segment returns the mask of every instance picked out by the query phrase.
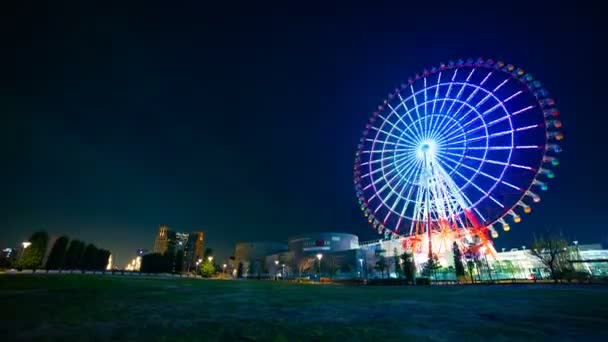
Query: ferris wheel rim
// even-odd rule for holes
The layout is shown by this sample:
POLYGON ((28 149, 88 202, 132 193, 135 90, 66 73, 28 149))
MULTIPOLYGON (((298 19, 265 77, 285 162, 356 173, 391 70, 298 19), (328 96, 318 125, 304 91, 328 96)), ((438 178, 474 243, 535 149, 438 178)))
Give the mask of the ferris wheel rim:
MULTIPOLYGON (((502 169, 498 178, 492 184, 489 190, 480 197, 474 202, 472 202, 470 208, 478 212, 479 216, 483 217, 478 211, 477 206, 489 197, 492 197, 488 194, 491 194, 501 182, 505 174, 511 165, 511 159, 513 155, 513 150, 518 148, 514 141, 515 133, 519 128, 514 127, 511 116, 518 114, 508 110, 504 105, 503 101, 506 102, 520 93, 513 95, 510 98, 501 100, 492 92, 482 87, 483 83, 494 73, 493 69, 504 71, 505 67, 513 71, 514 67, 510 65, 506 66, 501 62, 487 64, 483 62, 471 63, 467 64, 460 61, 456 64, 446 65, 442 64, 439 69, 429 72, 425 70, 423 74, 425 87, 414 92, 413 84, 414 82, 411 78, 407 86, 403 85, 402 88, 405 89, 409 86, 411 93, 406 99, 402 98, 400 91, 396 89, 395 93, 389 94, 389 98, 396 96, 401 100, 394 109, 388 100, 384 100, 378 111, 374 113, 369 122, 373 124, 378 116, 383 119, 380 129, 383 129, 388 122, 392 127, 389 132, 391 136, 396 127, 394 124, 387 119, 393 115, 397 116, 405 125, 405 123, 396 111, 400 106, 406 107, 406 101, 413 98, 415 106, 406 113, 411 117, 414 108, 418 114, 417 120, 412 122, 413 128, 407 125, 400 133, 400 137, 396 137, 398 142, 403 142, 410 145, 403 148, 411 148, 413 141, 405 139, 401 139, 408 129, 413 133, 416 129, 416 123, 420 123, 420 120, 427 120, 427 106, 433 101, 433 111, 438 100, 443 100, 442 107, 448 100, 452 101, 451 106, 455 104, 458 99, 454 100, 449 98, 449 89, 446 96, 442 99, 438 99, 437 95, 441 86, 449 83, 450 89, 454 84, 462 87, 461 91, 466 87, 476 87, 477 91, 481 90, 485 92, 500 104, 501 110, 504 113, 509 124, 511 142, 508 151, 507 162, 502 165, 502 169), (467 83, 472 74, 479 68, 484 68, 490 70, 481 84, 477 85, 467 83), (465 66, 470 67, 472 71, 465 82, 453 82, 459 69, 465 66), (450 70, 455 69, 451 82, 441 83, 441 72, 444 70, 450 70), (439 73, 439 77, 437 83, 430 86, 426 86, 427 76, 435 73, 439 73), (391 110, 386 119, 380 115, 387 105, 391 110), (421 103, 417 103, 416 95, 424 92, 425 100, 421 103), (431 101, 426 98, 428 91, 435 89, 435 96, 431 101), (425 116, 420 116, 417 110, 424 105, 425 116)), ((380 169, 373 170, 371 165, 378 161, 372 162, 370 156, 370 161, 366 163, 362 163, 361 158, 363 150, 363 144, 366 139, 370 140, 368 137, 373 125, 368 124, 359 145, 356 156, 354 170, 355 189, 363 211, 365 216, 369 216, 371 210, 376 213, 381 206, 383 206, 388 209, 387 217, 392 213, 399 217, 400 223, 403 218, 415 221, 413 217, 404 216, 403 212, 400 213, 394 209, 398 202, 394 201, 392 207, 387 203, 391 196, 396 194, 397 198, 407 201, 402 210, 405 211, 406 206, 410 202, 411 190, 408 194, 406 199, 403 195, 409 180, 413 187, 412 179, 405 180, 402 176, 394 187, 390 184, 395 178, 403 174, 412 171, 404 169, 403 165, 394 167, 390 172, 386 173, 385 168, 385 162, 386 158, 382 158, 386 152, 387 140, 380 142, 382 146, 380 165, 380 169), (362 194, 361 173, 362 166, 367 166, 368 170, 368 174, 371 180, 370 184, 374 189, 374 196, 377 196, 380 202, 377 209, 370 208, 366 199, 362 194), (382 178, 385 181, 384 188, 389 187, 391 191, 386 200, 379 194, 382 190, 378 191, 375 183, 373 179, 373 173, 382 171, 382 178), (396 171, 395 175, 390 180, 386 177, 396 171)), ((531 178, 531 180, 527 186, 519 187, 521 194, 514 204, 507 207, 501 206, 505 210, 500 214, 495 217, 487 224, 491 226, 497 222, 504 221, 504 217, 510 214, 513 215, 514 209, 521 204, 523 199, 527 196, 534 196, 534 202, 537 202, 537 195, 531 192, 532 188, 536 183, 543 170, 543 165, 546 161, 547 154, 549 151, 549 134, 546 116, 544 120, 545 125, 542 127, 546 134, 544 141, 544 145, 537 146, 542 152, 534 174, 531 178)), ((477 168, 477 173, 481 170, 485 163, 489 145, 488 128, 482 114, 481 116, 478 111, 474 111, 482 121, 482 126, 485 131, 486 148, 477 168)), ((534 89, 532 89, 529 83, 512 76, 507 72, 503 72, 507 75, 503 83, 505 83, 511 79, 514 79, 524 85, 529 93, 534 93, 534 89)), ((461 164, 462 160, 468 158, 466 153, 467 147, 462 151, 462 158, 456 163, 456 167, 450 173, 456 173, 461 164)), ((412 157, 405 156, 405 151, 397 155, 397 149, 394 149, 392 159, 393 163, 399 158, 407 159, 412 157)), ((379 141, 380 130, 377 130, 372 142, 372 152, 379 141)), ((458 189, 464 194, 463 190, 472 183, 477 175, 476 172, 475 177, 470 177, 466 183, 458 189)), ((429 115, 443 116, 442 120, 449 119, 456 120, 447 114, 439 112, 434 112, 429 115)), ((537 96, 534 105, 544 112, 545 106, 537 96)), ((472 106, 465 101, 460 109, 454 115, 454 116, 466 105, 472 106)), ((390 229, 384 226, 385 221, 378 225, 383 229, 390 229)), ((553 148, 558 152, 559 147, 553 148)), ((447 137, 439 140, 443 142, 447 137)), ((420 78, 417 74, 416 81, 420 78)), ((397 229, 400 228, 398 223, 397 229)), ((436 133, 440 133, 438 129, 436 133)), ((466 177, 459 175, 465 179, 466 177)), ((500 205, 498 201, 494 201, 500 205)), ((520 69, 517 69, 518 74, 520 69)))

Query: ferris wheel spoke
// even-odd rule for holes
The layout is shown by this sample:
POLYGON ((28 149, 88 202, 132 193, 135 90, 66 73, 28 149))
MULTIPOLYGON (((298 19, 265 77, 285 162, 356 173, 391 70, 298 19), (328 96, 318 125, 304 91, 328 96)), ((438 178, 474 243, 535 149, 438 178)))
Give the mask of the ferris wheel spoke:
MULTIPOLYGON (((404 216, 406 211, 409 206, 411 195, 413 194, 413 190, 416 186, 413 185, 409 187, 409 189, 408 194, 406 200, 403 205, 401 212, 399 216, 399 220, 397 224, 396 231, 398 231, 401 221, 404 216)), ((412 179, 416 179, 419 175, 421 168, 417 167, 415 172, 412 179)))
MULTIPOLYGON (((509 183, 505 184, 502 179, 493 176, 481 171, 481 168, 485 160, 482 159, 482 163, 481 163, 479 168, 477 169, 471 167, 463 163, 459 164, 466 168, 472 171, 476 174, 479 174, 484 176, 496 182, 502 183, 508 186, 513 187, 517 190, 521 190, 517 187, 514 187, 513 185, 509 183)), ((474 176, 472 177, 471 178, 471 184, 475 185, 474 184, 474 180, 475 176, 474 176)), ((445 158, 454 162, 457 162, 449 157, 445 157, 445 158)))
POLYGON ((405 199, 402 195, 407 186, 408 182, 405 180, 412 176, 414 172, 418 169, 418 164, 412 165, 413 167, 408 169, 408 171, 402 175, 400 179, 393 189, 391 188, 392 191, 384 198, 384 202, 386 202, 388 207, 388 203, 392 195, 397 195, 391 206, 389 211, 385 217, 384 222, 387 220, 391 212, 398 214, 394 210, 400 200, 405 199), (401 184, 401 191, 397 190, 401 184))
POLYGON ((389 132, 387 132, 379 128, 373 127, 371 127, 371 129, 375 130, 388 136, 390 136, 406 144, 410 142, 411 141, 406 140, 395 135, 389 132))
POLYGON ((427 78, 425 77, 423 78, 424 92, 424 115, 426 116, 428 115, 427 108, 427 101, 428 103, 427 94, 427 78))
POLYGON ((406 154, 396 158, 393 156, 389 156, 391 157, 387 159, 395 159, 391 162, 386 164, 382 164, 381 167, 367 173, 361 176, 361 178, 364 178, 375 174, 376 173, 380 172, 387 168, 392 167, 397 164, 402 162, 409 158, 411 158, 411 156, 407 154, 406 154))
POLYGON ((386 145, 391 145, 396 146, 403 147, 408 149, 415 148, 415 145, 411 144, 407 144, 392 142, 390 141, 376 140, 368 138, 366 138, 365 141, 375 143, 386 145))
MULTIPOLYGON (((417 126, 415 125, 415 121, 413 117, 409 108, 406 103, 407 99, 403 99, 403 98, 399 92, 398 94, 397 94, 401 102, 399 106, 397 108, 402 105, 403 105, 405 112, 409 118, 415 131, 416 131, 416 136, 419 137, 421 136, 421 132, 419 131, 417 126)), ((409 126, 403 121, 401 116, 398 115, 398 117, 403 124, 407 126, 409 126)))
POLYGON ((484 85, 487 80, 491 77, 492 74, 493 76, 493 71, 489 71, 485 78, 482 81, 479 85, 480 87, 484 85))
POLYGON ((404 148, 403 149, 399 149, 387 150, 384 149, 380 150, 366 150, 362 151, 362 153, 367 154, 381 153, 394 152, 403 152, 408 151, 411 149, 404 148))
MULTIPOLYGON (((381 163, 386 160, 395 158, 395 155, 391 155, 377 159, 373 159, 372 161, 371 156, 373 155, 370 155, 370 160, 365 162, 363 162, 359 165, 363 166, 370 165, 378 163, 381 163)), ((400 156, 405 154, 403 153, 402 153, 398 155, 400 156)), ((389 153, 391 152, 390 150, 389 153)), ((411 158, 411 155, 410 156, 411 158)))
POLYGON ((424 128, 422 126, 421 120, 419 120, 423 118, 420 115, 418 107, 418 104, 415 91, 414 92, 413 84, 410 84, 410 88, 412 93, 412 97, 414 102, 414 108, 416 112, 421 131, 422 132, 424 132, 424 128))
POLYGON ((466 201, 465 206, 469 206, 473 204, 474 202, 470 200, 466 194, 462 191, 471 181, 471 179, 466 177, 455 168, 452 167, 440 159, 439 163, 444 165, 455 174, 459 176, 461 178, 466 182, 464 186, 460 187, 457 187, 461 190, 461 194, 467 202, 466 201))
POLYGON ((438 77, 437 83, 435 87, 435 93, 433 101, 432 113, 435 114, 436 114, 435 110, 438 97, 439 97, 439 92, 441 81, 442 72, 439 72, 438 77))
MULTIPOLYGON (((402 134, 401 135, 399 138, 403 137, 403 139, 401 140, 407 141, 413 144, 414 144, 414 140, 411 140, 407 139, 408 135, 407 134, 406 135, 404 130, 385 118, 381 115, 379 115, 377 116, 383 119, 385 123, 389 124, 392 128, 393 127, 391 130, 392 133, 393 129, 398 131, 402 134)), ((411 131, 408 124, 405 128, 410 131, 411 131)))
POLYGON ((453 82, 450 82, 448 86, 448 89, 446 94, 444 98, 441 106, 439 110, 439 113, 443 113, 443 110, 447 100, 450 98, 450 94, 453 84, 453 82))
MULTIPOLYGON (((402 175, 402 171, 398 171, 389 181, 386 177, 398 169, 394 167, 389 173, 385 174, 380 178, 372 183, 375 189, 375 184, 384 179, 386 183, 378 190, 376 190, 369 200, 370 201, 377 196, 381 204, 374 210, 374 214, 376 214, 380 207, 383 205, 390 210, 390 206, 386 203, 390 198, 394 192, 394 190, 398 187, 400 182, 407 178, 402 175), (398 176, 402 176, 399 181, 394 187, 390 185, 398 176), (382 196, 382 194, 388 187, 392 191, 385 197, 382 196)), ((410 170, 415 169, 415 165, 411 163, 406 172, 406 175, 410 174, 410 170)))
MULTIPOLYGON (((487 192, 480 187, 476 184, 474 182, 470 182, 470 183, 472 186, 483 194, 484 194, 484 198, 489 198, 494 202, 500 206, 502 208, 504 208, 504 205, 503 205, 497 200, 487 192)), ((466 178, 458 173, 460 176, 466 179, 466 178)))
MULTIPOLYGON (((467 154, 466 159, 470 159, 478 161, 486 162, 492 164, 511 167, 528 170, 531 171, 536 171, 536 169, 528 166, 510 163, 503 162, 495 160, 489 159, 484 159, 468 155, 467 154)), ((443 153, 457 157, 463 156, 455 153, 444 151, 443 153)), ((520 190, 520 187, 516 189, 520 190)))
POLYGON ((466 104, 468 104, 481 88, 476 86, 474 86, 474 90, 473 91, 454 113, 454 114, 451 116, 456 117, 465 105, 466 104))
MULTIPOLYGON (((490 146, 486 147, 482 146, 476 147, 468 147, 465 149, 470 150, 498 150, 519 149, 539 149, 542 147, 538 145, 522 145, 520 146, 490 146)), ((450 147, 452 148, 442 148, 444 149, 453 150, 457 150, 461 148, 456 148, 450 147)))
MULTIPOLYGON (((459 118, 458 118, 457 122, 453 124, 450 128, 451 131, 457 123, 462 123, 462 121, 472 113, 474 112, 478 115, 468 123, 461 125, 463 129, 473 122, 480 119, 481 119, 483 123, 483 117, 502 105, 496 96, 491 92, 489 92, 481 87, 475 86, 477 90, 481 89, 487 93, 485 97, 480 100, 475 106, 471 106, 468 112, 467 112, 459 118), (479 113, 478 109, 492 96, 498 104, 493 107, 489 110, 481 114, 479 113)), ((503 107, 504 109, 504 104, 503 107)))
MULTIPOLYGON (((417 136, 417 133, 412 130, 410 126, 414 126, 414 128, 416 128, 412 121, 411 125, 406 124, 401 115, 399 115, 394 107, 389 103, 387 105, 391 110, 391 112, 388 117, 390 118, 393 114, 397 119, 397 120, 401 122, 405 128, 407 130, 411 132, 413 136, 417 136)), ((378 116, 382 118, 382 119, 389 122, 395 127, 395 124, 394 124, 380 115, 378 116)), ((400 130, 403 134, 405 133, 401 128, 400 130)), ((412 119, 411 117, 410 115, 410 119, 412 119)))
MULTIPOLYGON (((482 98, 474 107, 468 103, 469 99, 461 105, 461 106, 454 116, 459 113, 464 104, 468 105, 470 107, 468 111, 463 115, 456 119, 454 123, 446 130, 453 131, 454 127, 458 124, 462 123, 462 121, 472 113, 477 114, 476 118, 480 118, 484 115, 479 113, 478 108, 486 102, 489 98, 493 96, 493 94, 488 92, 484 89, 480 87, 475 85, 470 85, 475 88, 474 94, 480 89, 488 93, 484 98, 482 98)), ((466 127, 466 125, 462 125, 462 128, 466 127)), ((447 126, 449 122, 444 125, 447 126)), ((442 129, 446 127, 441 127, 442 129)))
POLYGON ((493 89, 492 93, 495 93, 506 84, 509 80, 509 78, 506 78, 505 80, 496 87, 493 89))
POLYGON ((535 107, 533 106, 529 106, 527 107, 522 109, 514 112, 510 115, 513 116, 520 114, 529 110, 535 107))
POLYGON ((503 101, 505 103, 511 100, 521 94, 522 94, 523 91, 519 90, 521 91, 518 91, 503 101))

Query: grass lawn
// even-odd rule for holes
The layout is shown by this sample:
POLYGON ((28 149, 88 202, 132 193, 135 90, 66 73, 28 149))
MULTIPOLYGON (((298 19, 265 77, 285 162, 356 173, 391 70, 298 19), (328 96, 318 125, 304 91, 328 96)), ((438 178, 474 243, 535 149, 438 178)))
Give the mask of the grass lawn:
POLYGON ((159 340, 221 340, 266 341, 331 340, 345 341, 362 340, 523 340, 566 340, 580 338, 587 340, 608 340, 608 288, 587 286, 521 285, 420 287, 364 287, 325 285, 304 285, 259 281, 232 281, 181 279, 143 279, 131 277, 80 275, 0 275, 0 340, 60 339, 65 340, 131 340, 136 339, 159 340))

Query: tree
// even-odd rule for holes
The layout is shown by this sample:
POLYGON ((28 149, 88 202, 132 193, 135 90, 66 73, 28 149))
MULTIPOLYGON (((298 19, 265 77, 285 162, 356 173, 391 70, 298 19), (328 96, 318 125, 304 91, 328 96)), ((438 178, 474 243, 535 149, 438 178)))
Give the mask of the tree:
POLYGON ((464 265, 462 261, 462 254, 458 245, 455 241, 453 244, 453 249, 454 265, 455 273, 457 277, 462 277, 466 274, 465 273, 464 265))
POLYGON ((403 272, 407 282, 412 284, 415 285, 415 281, 416 267, 413 255, 411 252, 405 251, 401 256, 403 272))
POLYGON ((433 254, 429 256, 429 260, 423 265, 422 274, 428 277, 435 277, 435 271, 441 268, 441 264, 439 262, 437 254, 433 254))
POLYGON ((95 270, 102 271, 106 270, 107 267, 109 262, 110 255, 110 251, 103 249, 98 249, 96 255, 94 267, 95 270))
POLYGON ((210 277, 214 275, 215 273, 215 268, 214 264, 207 259, 204 259, 200 267, 201 275, 204 277, 210 277))
POLYGON ((95 261, 97 257, 97 254, 98 250, 96 246, 91 243, 89 243, 85 248, 82 260, 82 270, 94 270, 95 268, 95 261))
POLYGON ((79 265, 80 260, 84 247, 84 243, 78 240, 72 240, 69 245, 66 254, 65 263, 64 265, 66 269, 77 269, 79 265))
POLYGON ((378 258, 378 259, 375 264, 375 270, 380 272, 381 273, 381 277, 384 278, 384 273, 388 266, 388 265, 384 256, 380 255, 378 258))
POLYGON ((41 266, 46 252, 49 239, 48 233, 44 231, 40 231, 32 234, 28 241, 30 242, 30 246, 24 249, 20 262, 21 268, 27 269, 31 269, 35 270, 41 266))
POLYGON ((46 263, 46 269, 49 270, 63 269, 66 259, 67 252, 67 248, 69 243, 69 238, 66 236, 61 236, 56 240, 51 249, 46 263))
POLYGON ((184 261, 184 250, 179 250, 176 254, 175 260, 175 264, 174 269, 176 273, 180 273, 183 271, 184 261))
POLYGON ((547 236, 546 238, 536 238, 532 245, 532 247, 529 251, 530 254, 538 259, 545 266, 549 269, 550 275, 556 284, 557 283, 561 273, 567 270, 567 266, 561 257, 563 254, 567 253, 568 242, 560 236, 556 237, 547 236))
POLYGON ((480 258, 480 254, 477 252, 468 252, 465 256, 465 257, 467 261, 467 266, 471 280, 472 283, 476 282, 475 281, 473 277, 473 270, 475 270, 478 277, 478 279, 481 283, 481 273, 479 269, 479 264, 481 263, 480 258))

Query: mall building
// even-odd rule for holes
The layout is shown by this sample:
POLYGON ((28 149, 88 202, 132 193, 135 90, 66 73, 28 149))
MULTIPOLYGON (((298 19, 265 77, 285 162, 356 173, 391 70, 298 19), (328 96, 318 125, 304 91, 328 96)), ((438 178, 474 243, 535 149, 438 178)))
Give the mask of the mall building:
MULTIPOLYGON (((396 267, 400 262, 400 257, 405 251, 403 247, 403 239, 380 239, 361 243, 356 235, 344 233, 320 232, 289 237, 287 244, 272 242, 241 242, 236 245, 233 263, 236 277, 239 268, 243 277, 308 277, 359 278, 397 277, 396 267), (386 268, 382 271, 377 269, 376 262, 384 257, 386 268)), ((481 279, 517 279, 544 278, 548 276, 548 270, 525 246, 497 251, 495 256, 488 255, 476 261, 476 275, 481 279)), ((608 276, 608 250, 597 244, 582 245, 575 241, 568 247, 567 258, 577 271, 586 272, 594 276, 608 276)), ((449 268, 453 266, 453 255, 449 252, 444 254, 440 261, 443 266, 443 272, 436 276, 438 280, 455 280, 454 272, 449 268)), ((415 259, 419 271, 427 260, 427 256, 417 255, 415 259)))

